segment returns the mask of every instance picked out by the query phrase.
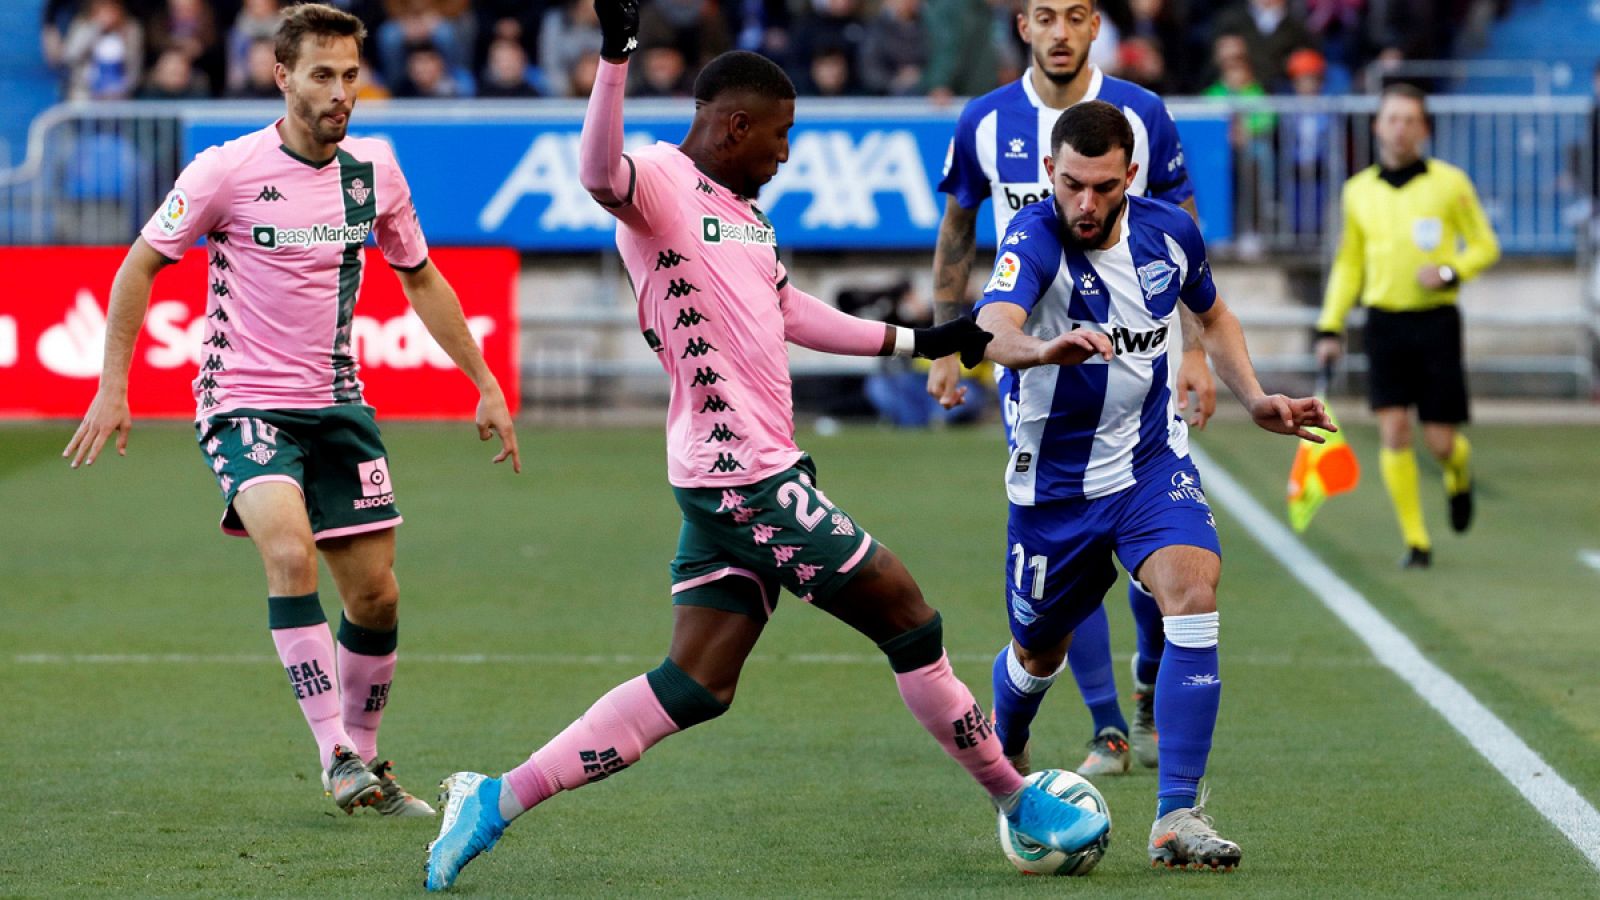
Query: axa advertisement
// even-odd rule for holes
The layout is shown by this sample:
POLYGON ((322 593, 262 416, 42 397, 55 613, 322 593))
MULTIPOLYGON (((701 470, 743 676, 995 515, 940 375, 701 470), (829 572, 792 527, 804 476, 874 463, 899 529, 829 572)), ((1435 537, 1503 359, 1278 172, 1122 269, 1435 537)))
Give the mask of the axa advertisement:
MULTIPOLYGON (((574 105, 569 113, 509 112, 466 119, 369 105, 356 115, 351 133, 388 140, 406 174, 420 218, 431 243, 508 246, 528 251, 592 251, 612 248, 614 221, 585 191, 577 175, 582 108, 574 105)), ((921 112, 863 108, 807 100, 790 135, 790 157, 757 199, 775 225, 779 246, 785 250, 925 250, 932 254, 946 197, 938 192, 959 108, 921 112)), ((1214 240, 1231 236, 1231 164, 1225 117, 1178 119, 1206 238, 1214 240)), ((688 127, 689 101, 629 104, 625 142, 630 147, 681 140, 688 127)), ((265 122, 233 116, 188 121, 184 132, 186 157, 264 126, 265 122)), ((989 204, 984 204, 976 230, 981 245, 992 245, 994 232, 989 204)))
MULTIPOLYGON (((0 418, 73 417, 83 415, 96 391, 102 363, 110 285, 127 248, 0 248, 0 271, 6 272, 7 290, 0 297, 0 418)), ((432 338, 408 303, 397 278, 375 249, 368 248, 363 282, 355 309, 352 334, 367 401, 385 418, 471 418, 477 404, 477 391, 432 338)), ((199 246, 157 276, 130 370, 129 399, 133 416, 192 419, 196 412, 192 383, 202 376, 206 332, 207 256, 199 246)), ((502 385, 516 385, 518 345, 514 286, 520 260, 512 250, 480 248, 434 248, 429 255, 457 291, 472 334, 502 385)), ((518 391, 505 392, 515 411, 518 391)))

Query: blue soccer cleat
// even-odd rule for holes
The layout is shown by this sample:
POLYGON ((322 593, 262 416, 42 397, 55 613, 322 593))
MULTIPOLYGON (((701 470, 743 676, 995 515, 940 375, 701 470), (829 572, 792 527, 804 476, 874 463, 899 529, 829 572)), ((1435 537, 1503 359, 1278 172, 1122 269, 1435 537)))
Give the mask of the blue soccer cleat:
POLYGON ((492 849, 508 825, 498 809, 502 782, 478 773, 458 771, 441 782, 441 800, 445 805, 439 836, 428 845, 425 886, 430 891, 441 891, 451 887, 462 869, 477 856, 492 849))
POLYGON ((1067 853, 1077 853, 1103 839, 1109 832, 1111 824, 1107 816, 1083 808, 1051 794, 1033 784, 1029 784, 1024 789, 1016 808, 1006 815, 1013 831, 1041 845, 1067 853))

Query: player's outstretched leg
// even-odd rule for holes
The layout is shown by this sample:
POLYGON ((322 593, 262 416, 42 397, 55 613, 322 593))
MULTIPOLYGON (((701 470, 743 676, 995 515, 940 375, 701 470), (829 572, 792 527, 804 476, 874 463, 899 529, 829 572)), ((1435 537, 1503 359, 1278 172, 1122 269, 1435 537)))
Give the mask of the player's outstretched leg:
POLYGON ((1043 845, 1073 853, 1102 838, 1110 828, 1109 818, 1077 807, 1026 783, 1003 755, 1000 741, 969 689, 953 673, 943 647, 941 618, 928 604, 902 564, 887 548, 879 547, 867 566, 838 592, 817 605, 875 641, 888 658, 904 703, 923 727, 938 741, 942 748, 982 786, 1018 832, 1043 845))
POLYGON ((1129 727, 1120 708, 1111 650, 1108 620, 1103 605, 1097 605, 1092 613, 1075 628, 1067 659, 1094 724, 1088 755, 1076 771, 1086 777, 1125 774, 1132 768, 1128 737, 1129 727))
POLYGON ((723 714, 729 707, 740 670, 764 624, 733 612, 681 605, 675 608, 675 626, 671 654, 654 670, 617 686, 521 765, 496 779, 473 772, 458 772, 443 780, 441 799, 445 807, 439 835, 428 847, 424 884, 431 892, 450 888, 468 862, 494 847, 511 821, 556 793, 600 781, 638 761, 646 749, 668 736, 723 714), (674 658, 683 658, 688 669, 678 666, 674 658))
POLYGON ((1154 707, 1155 687, 1165 640, 1160 609, 1153 596, 1134 579, 1129 578, 1129 602, 1135 624, 1137 650, 1132 659, 1132 697, 1135 714, 1127 737, 1135 758, 1142 767, 1155 768, 1158 764, 1158 733, 1154 724, 1154 707))

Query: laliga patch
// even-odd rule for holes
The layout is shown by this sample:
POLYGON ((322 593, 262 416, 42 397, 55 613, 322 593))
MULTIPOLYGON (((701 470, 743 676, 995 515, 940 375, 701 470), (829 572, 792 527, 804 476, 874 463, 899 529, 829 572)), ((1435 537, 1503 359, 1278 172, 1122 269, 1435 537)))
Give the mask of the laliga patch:
POLYGON ((174 188, 168 195, 162 207, 156 216, 156 222, 159 228, 166 234, 171 235, 175 234, 190 210, 190 202, 183 190, 174 188))
POLYGON ((997 261, 993 274, 984 289, 984 293, 1000 291, 1008 292, 1015 289, 1021 266, 1020 259, 1014 252, 1005 252, 997 261))

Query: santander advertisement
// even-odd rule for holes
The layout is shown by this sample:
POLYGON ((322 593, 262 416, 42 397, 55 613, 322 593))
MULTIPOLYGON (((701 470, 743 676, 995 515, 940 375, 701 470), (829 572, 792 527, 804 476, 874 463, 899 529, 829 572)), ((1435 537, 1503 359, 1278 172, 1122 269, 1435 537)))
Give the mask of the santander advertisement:
MULTIPOLYGON (((0 297, 0 418, 80 417, 96 392, 101 367, 110 285, 127 249, 116 248, 0 248, 0 272, 7 273, 0 297)), ((353 336, 366 402, 377 408, 380 418, 472 419, 478 391, 430 336, 408 303, 395 274, 376 250, 368 247, 364 278, 354 314, 353 336)), ((133 417, 194 419, 195 407, 191 386, 203 359, 208 262, 204 248, 195 248, 157 276, 130 373, 129 400, 133 417)), ((471 332, 516 413, 518 402, 518 343, 515 284, 519 261, 515 252, 507 249, 434 249, 429 257, 456 289, 471 332)))

